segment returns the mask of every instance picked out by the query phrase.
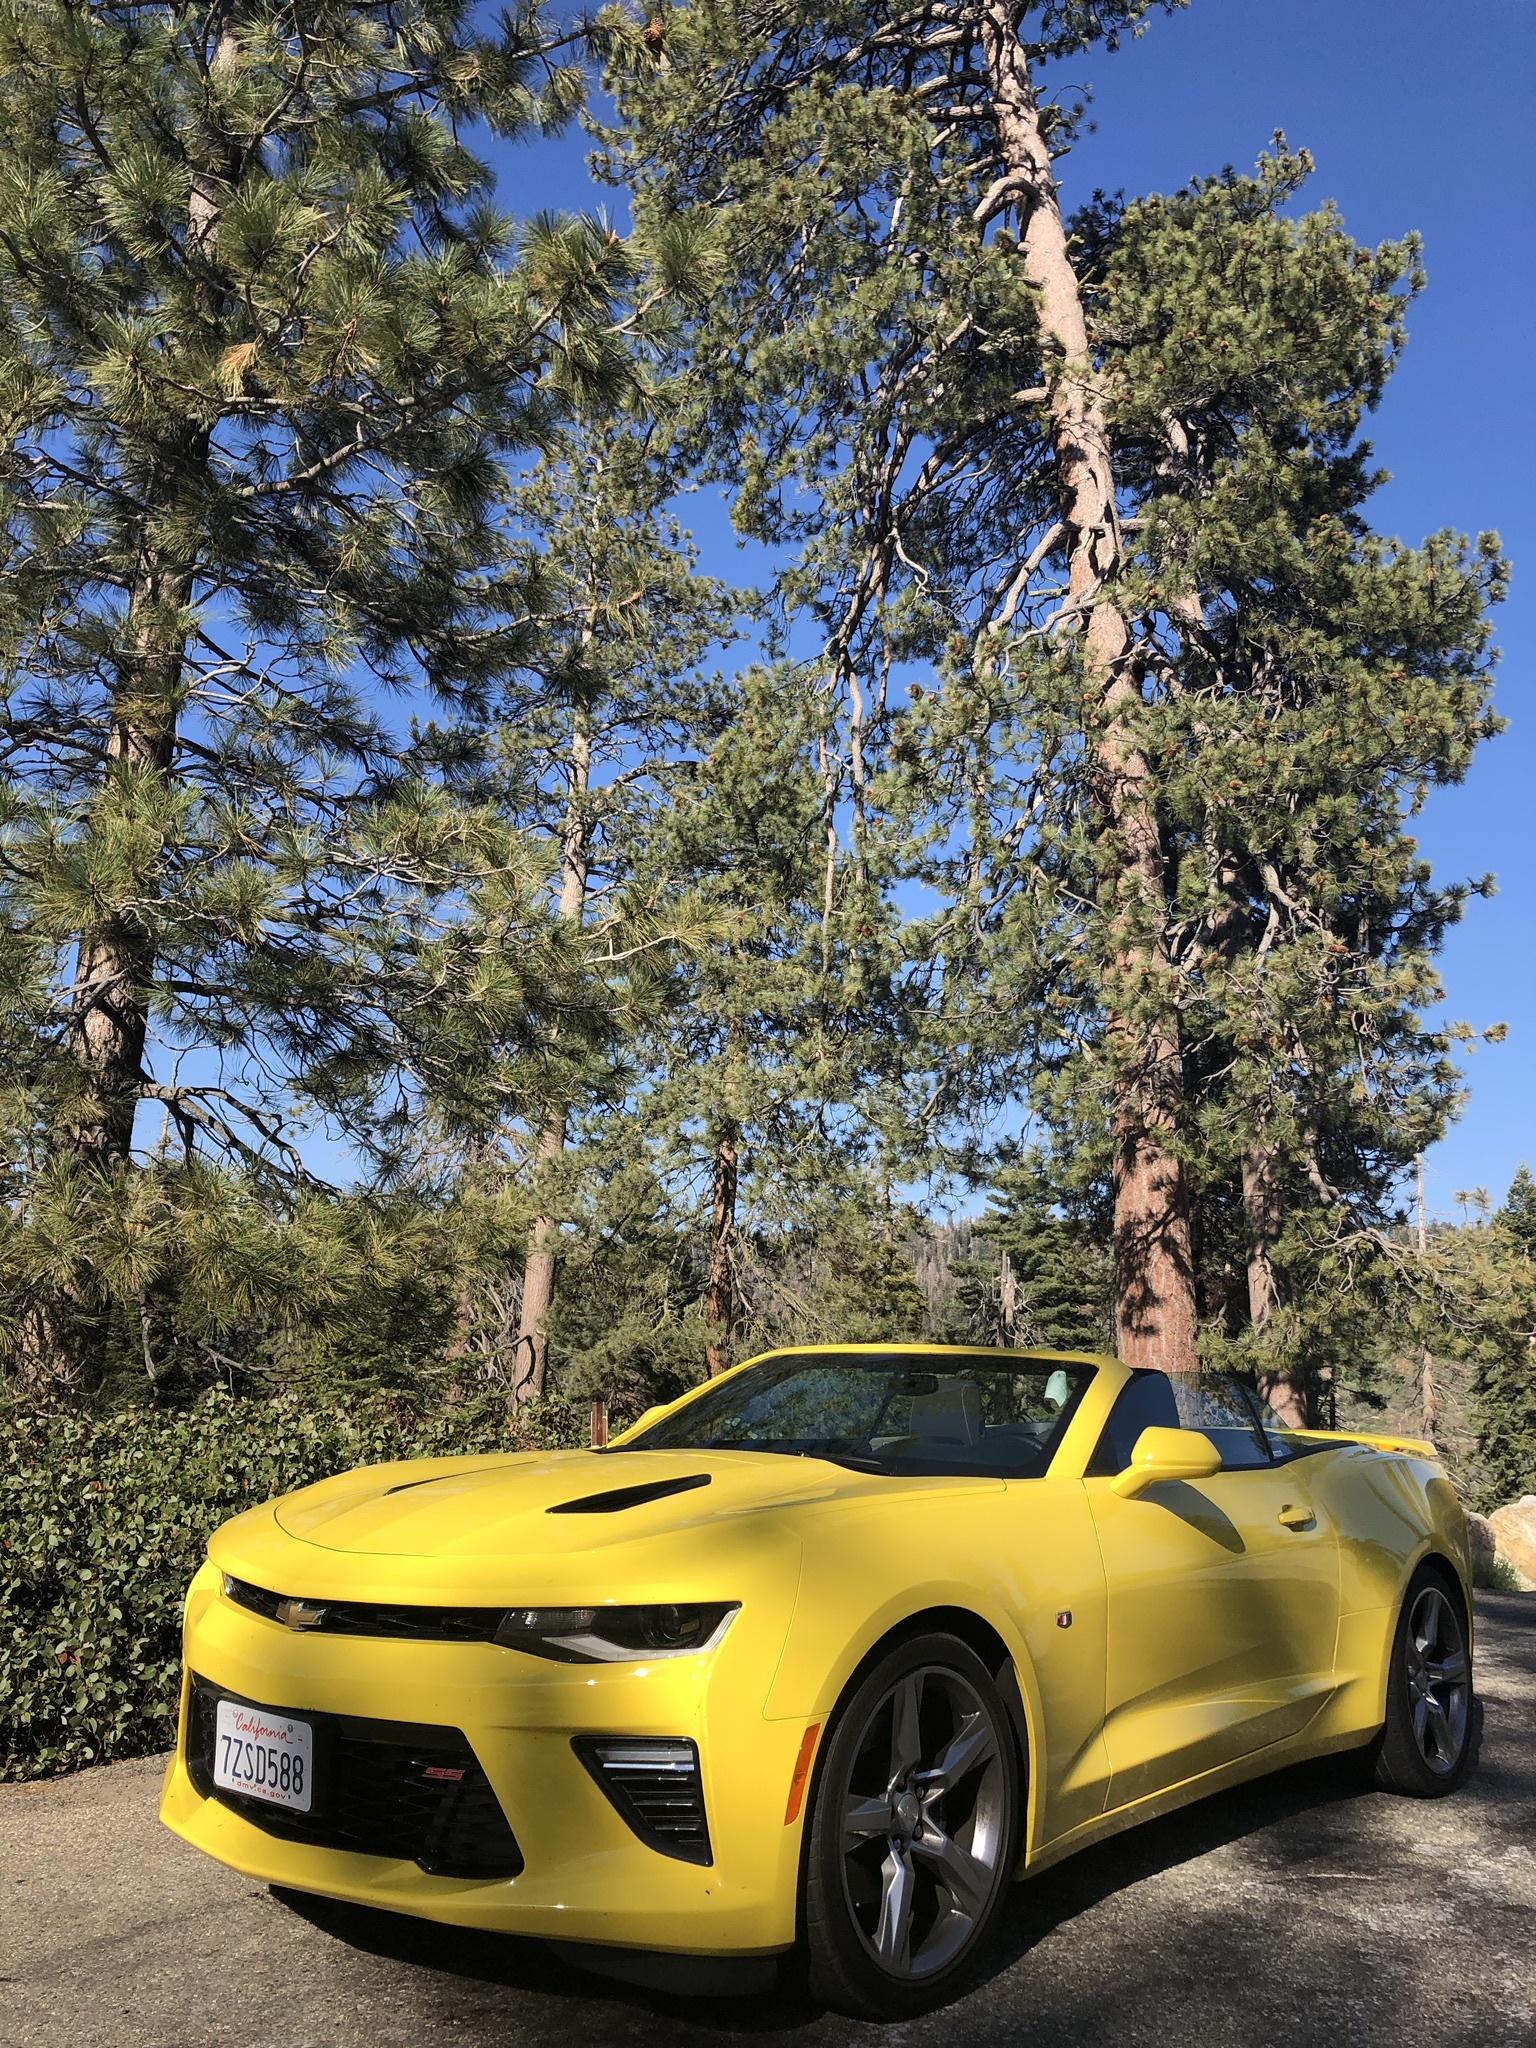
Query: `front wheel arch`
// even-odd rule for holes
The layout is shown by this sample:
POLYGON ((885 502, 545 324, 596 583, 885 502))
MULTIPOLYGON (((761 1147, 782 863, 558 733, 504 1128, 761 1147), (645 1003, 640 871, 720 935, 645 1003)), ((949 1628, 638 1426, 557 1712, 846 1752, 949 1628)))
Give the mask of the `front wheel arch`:
MULTIPOLYGON (((935 1632, 955 1636, 981 1657, 1008 1707, 1015 1748, 1015 1760, 1024 1794, 1021 1799, 1016 1853, 1021 1855, 1026 1828, 1032 1750, 1029 1709, 1015 1654, 999 1631, 975 1610, 949 1605, 936 1605, 913 1612, 889 1628, 869 1646, 852 1670, 847 1674, 818 1737, 803 1811, 809 1816, 820 1782, 822 1767, 837 1720, 867 1674, 899 1641, 935 1632)), ((799 1897, 803 1892, 809 1829, 801 1827, 799 1897)))

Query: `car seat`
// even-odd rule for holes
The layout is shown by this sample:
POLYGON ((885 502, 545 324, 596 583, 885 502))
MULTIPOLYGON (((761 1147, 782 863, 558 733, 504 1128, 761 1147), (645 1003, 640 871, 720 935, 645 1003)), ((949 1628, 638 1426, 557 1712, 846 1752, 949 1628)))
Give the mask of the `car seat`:
POLYGON ((983 1435, 983 1409, 980 1391, 973 1380, 953 1379, 941 1383, 936 1390, 913 1397, 908 1427, 911 1437, 971 1448, 979 1446, 983 1435))

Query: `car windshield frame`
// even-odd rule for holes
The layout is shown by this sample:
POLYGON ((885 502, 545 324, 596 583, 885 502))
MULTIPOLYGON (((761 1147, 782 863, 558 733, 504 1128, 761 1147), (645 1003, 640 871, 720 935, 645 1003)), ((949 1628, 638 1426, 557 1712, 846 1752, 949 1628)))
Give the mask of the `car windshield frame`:
POLYGON ((1045 1476, 1099 1367, 1085 1359, 970 1349, 909 1351, 894 1347, 877 1351, 811 1350, 771 1354, 728 1376, 610 1451, 746 1452, 806 1457, 885 1477, 927 1476, 1033 1479, 1045 1476), (866 1426, 806 1428, 819 1417, 820 1421, 866 1426), (1020 1382, 1038 1382, 1024 1393, 1020 1382))

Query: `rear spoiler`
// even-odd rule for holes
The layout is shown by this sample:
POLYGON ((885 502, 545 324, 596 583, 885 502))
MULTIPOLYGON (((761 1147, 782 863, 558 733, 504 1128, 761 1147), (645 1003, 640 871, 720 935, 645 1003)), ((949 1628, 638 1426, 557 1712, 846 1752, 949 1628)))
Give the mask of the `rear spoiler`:
POLYGON ((1439 1460, 1440 1453, 1436 1446, 1427 1440, 1407 1436, 1376 1434, 1353 1431, 1333 1431, 1300 1429, 1288 1433, 1313 1441, 1362 1444, 1378 1450, 1439 1460))

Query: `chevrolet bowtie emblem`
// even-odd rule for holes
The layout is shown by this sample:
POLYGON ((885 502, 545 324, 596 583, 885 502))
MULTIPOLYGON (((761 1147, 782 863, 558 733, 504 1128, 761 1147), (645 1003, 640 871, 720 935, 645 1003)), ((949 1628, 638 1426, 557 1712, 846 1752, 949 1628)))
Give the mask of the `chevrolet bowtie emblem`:
POLYGON ((276 1618, 290 1629, 303 1630, 319 1627, 324 1621, 327 1611, 326 1605, 299 1599, 284 1599, 277 1604, 276 1618))

